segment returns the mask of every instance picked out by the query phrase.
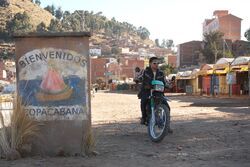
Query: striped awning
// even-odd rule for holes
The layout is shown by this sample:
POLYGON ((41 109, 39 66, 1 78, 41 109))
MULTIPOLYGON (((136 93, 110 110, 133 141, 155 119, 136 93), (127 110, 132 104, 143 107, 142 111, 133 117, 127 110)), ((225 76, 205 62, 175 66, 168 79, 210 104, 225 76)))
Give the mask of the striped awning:
POLYGON ((232 71, 248 71, 248 65, 235 65, 237 66, 233 66, 231 67, 232 71))

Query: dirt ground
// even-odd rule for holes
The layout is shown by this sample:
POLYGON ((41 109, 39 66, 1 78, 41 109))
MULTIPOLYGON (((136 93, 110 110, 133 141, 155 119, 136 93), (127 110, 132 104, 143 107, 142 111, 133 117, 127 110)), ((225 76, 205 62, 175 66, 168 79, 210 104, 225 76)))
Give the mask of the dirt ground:
POLYGON ((96 146, 97 156, 87 157, 56 157, 52 158, 46 157, 32 157, 10 162, 4 160, 0 160, 0 167, 94 167, 98 166, 105 167, 150 167, 154 166, 161 167, 165 166, 176 167, 248 167, 250 166, 250 99, 240 99, 201 97, 195 96, 173 95, 169 94, 171 110, 171 123, 174 133, 169 135, 160 143, 152 143, 149 139, 146 127, 139 124, 140 111, 139 106, 139 101, 135 94, 110 93, 98 92, 92 100, 92 121, 95 137, 96 135, 96 146))

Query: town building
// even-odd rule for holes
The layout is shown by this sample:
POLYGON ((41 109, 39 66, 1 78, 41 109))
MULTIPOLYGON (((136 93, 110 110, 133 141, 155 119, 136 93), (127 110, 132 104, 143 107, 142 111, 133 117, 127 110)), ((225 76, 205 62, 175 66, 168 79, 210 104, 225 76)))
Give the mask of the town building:
POLYGON ((118 62, 116 58, 91 58, 91 65, 90 63, 91 69, 91 82, 92 84, 97 83, 98 80, 101 80, 106 83, 110 81, 111 80, 126 80, 130 78, 134 78, 135 74, 135 68, 138 67, 141 69, 145 68, 144 67, 144 59, 137 58, 131 57, 120 57, 118 62))
POLYGON ((209 19, 205 19, 205 20, 203 23, 203 34, 208 33, 212 31, 219 31, 223 33, 224 35, 223 39, 230 39, 233 41, 240 40, 241 38, 241 23, 242 19, 229 13, 228 10, 215 10, 213 14, 214 18, 209 19))
POLYGON ((187 42, 177 45, 177 64, 176 64, 178 68, 182 68, 194 66, 198 66, 199 64, 199 56, 201 52, 202 48, 202 41, 191 41, 187 42))
POLYGON ((151 53, 158 57, 162 57, 168 55, 166 54, 171 54, 173 51, 171 49, 163 48, 156 47, 154 48, 150 48, 149 51, 151 53))
POLYGON ((173 54, 168 54, 165 58, 165 63, 175 68, 176 66, 177 56, 173 54))
POLYGON ((96 83, 98 79, 100 79, 104 81, 105 81, 105 72, 107 71, 106 69, 106 65, 109 61, 109 59, 107 58, 91 58, 90 60, 90 64, 91 72, 90 70, 91 75, 90 73, 91 79, 91 83, 96 83))
POLYGON ((144 67, 144 59, 132 58, 121 58, 120 64, 121 70, 121 77, 122 77, 121 79, 125 80, 127 78, 134 78, 135 76, 135 68, 138 67, 141 69, 145 68, 144 67))

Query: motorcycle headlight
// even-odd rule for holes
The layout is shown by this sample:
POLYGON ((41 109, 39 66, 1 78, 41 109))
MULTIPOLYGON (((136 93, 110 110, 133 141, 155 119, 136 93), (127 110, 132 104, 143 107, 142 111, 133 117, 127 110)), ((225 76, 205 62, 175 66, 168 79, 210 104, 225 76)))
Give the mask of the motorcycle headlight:
POLYGON ((163 92, 164 92, 164 86, 162 85, 156 85, 158 84, 154 85, 154 91, 163 92))

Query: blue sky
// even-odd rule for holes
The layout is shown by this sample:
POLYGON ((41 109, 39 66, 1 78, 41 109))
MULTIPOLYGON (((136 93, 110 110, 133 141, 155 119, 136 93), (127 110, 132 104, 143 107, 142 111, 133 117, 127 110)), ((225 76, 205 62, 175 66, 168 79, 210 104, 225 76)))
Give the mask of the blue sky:
POLYGON ((77 10, 87 10, 97 12, 102 11, 105 16, 109 18, 115 17, 119 21, 123 22, 124 21, 131 23, 137 27, 142 26, 146 27, 151 32, 150 38, 153 40, 157 38, 162 39, 173 39, 175 44, 179 44, 185 42, 193 40, 202 40, 202 23, 207 18, 212 18, 213 12, 215 10, 228 10, 232 14, 243 19, 242 22, 242 39, 245 40, 244 33, 250 26, 250 14, 249 10, 250 2, 249 0, 41 0, 42 7, 53 4, 57 7, 62 7, 63 11, 68 10, 72 11, 77 10))

